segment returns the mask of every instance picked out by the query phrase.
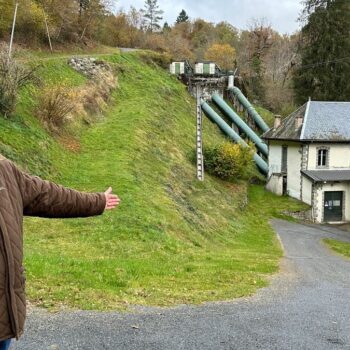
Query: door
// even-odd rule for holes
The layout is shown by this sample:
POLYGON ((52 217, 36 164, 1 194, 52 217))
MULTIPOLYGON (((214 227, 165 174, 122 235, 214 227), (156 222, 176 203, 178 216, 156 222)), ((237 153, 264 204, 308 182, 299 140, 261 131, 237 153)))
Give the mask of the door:
POLYGON ((282 188, 282 193, 283 195, 287 195, 288 193, 288 188, 287 177, 285 174, 282 179, 283 183, 282 188))
POLYGON ((343 192, 339 191, 335 191, 337 192, 324 192, 324 221, 328 222, 335 221, 342 221, 343 219, 343 192))
POLYGON ((210 75, 210 64, 206 63, 205 62, 203 69, 203 74, 206 75, 210 75))

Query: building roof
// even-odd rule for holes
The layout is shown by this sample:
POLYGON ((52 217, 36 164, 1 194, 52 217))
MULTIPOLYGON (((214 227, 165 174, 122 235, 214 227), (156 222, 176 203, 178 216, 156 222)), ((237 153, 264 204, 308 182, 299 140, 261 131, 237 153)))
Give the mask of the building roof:
POLYGON ((314 182, 318 182, 339 181, 350 181, 350 169, 344 169, 340 170, 303 170, 300 172, 314 182))
POLYGON ((310 101, 302 106, 285 119, 278 128, 272 128, 263 135, 263 138, 267 139, 284 140, 307 141, 345 142, 350 142, 350 102, 326 102, 310 101), (302 123, 297 124, 296 119, 302 117, 302 123))

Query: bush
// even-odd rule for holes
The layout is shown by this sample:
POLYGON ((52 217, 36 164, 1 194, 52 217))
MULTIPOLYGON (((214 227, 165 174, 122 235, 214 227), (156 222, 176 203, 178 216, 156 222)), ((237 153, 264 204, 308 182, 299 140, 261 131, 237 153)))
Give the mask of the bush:
POLYGON ((62 84, 63 85, 51 86, 46 87, 42 90, 38 100, 38 104, 37 108, 36 113, 47 129, 52 132, 59 134, 64 126, 65 122, 69 115, 75 108, 74 97, 74 93, 72 89, 62 84))
POLYGON ((245 148, 238 144, 235 144, 231 142, 226 142, 220 145, 210 148, 204 148, 204 159, 205 169, 211 174, 228 181, 234 181, 240 179, 248 179, 254 175, 253 151, 249 148, 245 148))
POLYGON ((111 96, 113 91, 118 85, 117 79, 111 70, 105 70, 100 72, 91 79, 89 84, 84 87, 80 88, 79 95, 79 101, 77 101, 77 105, 81 104, 80 108, 77 109, 84 112, 80 114, 85 116, 85 121, 89 123, 91 122, 87 116, 95 116, 102 113, 107 107, 111 96))
POLYGON ((150 51, 146 51, 139 53, 139 56, 142 60, 145 63, 149 65, 155 65, 165 69, 168 69, 169 65, 171 62, 171 56, 167 53, 161 53, 150 51))
POLYGON ((20 65, 14 60, 8 58, 8 45, 4 45, 0 47, 0 112, 5 118, 10 116, 14 113, 16 105, 18 94, 19 89, 32 81, 33 81, 35 68, 31 69, 26 68, 20 65))
POLYGON ((117 79, 114 75, 111 69, 106 69, 102 70, 91 78, 86 85, 74 88, 68 86, 64 83, 56 86, 47 86, 42 89, 38 98, 38 104, 36 110, 36 114, 47 130, 54 134, 60 135, 68 122, 74 122, 79 118, 89 125, 107 108, 109 100, 114 89, 118 86, 117 79))

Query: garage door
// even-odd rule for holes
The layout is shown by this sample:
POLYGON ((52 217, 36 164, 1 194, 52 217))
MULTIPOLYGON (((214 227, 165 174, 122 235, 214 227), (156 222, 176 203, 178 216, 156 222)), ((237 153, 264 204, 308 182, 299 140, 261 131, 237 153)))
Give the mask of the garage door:
POLYGON ((328 222, 333 221, 342 221, 343 219, 343 192, 339 191, 335 191, 337 192, 325 192, 324 195, 324 221, 328 222))

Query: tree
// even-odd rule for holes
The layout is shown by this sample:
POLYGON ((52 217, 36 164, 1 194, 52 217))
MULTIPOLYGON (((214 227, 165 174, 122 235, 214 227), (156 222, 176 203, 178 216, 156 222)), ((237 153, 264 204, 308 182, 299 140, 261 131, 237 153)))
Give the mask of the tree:
POLYGON ((171 27, 169 26, 168 22, 164 22, 163 28, 162 32, 163 30, 163 33, 167 33, 171 31, 171 27))
POLYGON ((236 53, 235 49, 231 46, 227 44, 213 44, 207 51, 205 55, 205 58, 212 61, 216 62, 221 68, 229 70, 229 69, 233 69, 235 62, 236 57, 236 53))
POLYGON ((79 14, 81 17, 83 10, 86 10, 89 4, 89 0, 78 0, 79 2, 79 14))
POLYGON ((275 31, 273 35, 271 47, 264 56, 264 86, 266 91, 265 102, 266 107, 275 112, 282 115, 289 114, 288 111, 292 112, 295 108, 293 101, 294 99, 294 93, 292 83, 292 70, 297 61, 297 51, 298 35, 289 36, 285 35, 282 36, 275 31))
POLYGON ((257 99, 259 102, 263 102, 265 98, 264 94, 265 90, 264 86, 265 66, 264 60, 272 45, 274 32, 269 24, 268 25, 264 19, 253 20, 253 21, 249 31, 243 31, 240 36, 240 41, 237 47, 239 55, 238 60, 238 65, 240 68, 240 73, 244 78, 251 100, 257 99))
POLYGON ((163 19, 162 14, 164 13, 163 11, 159 9, 159 4, 158 6, 157 0, 146 0, 145 3, 145 9, 141 10, 146 23, 147 30, 151 32, 159 30, 160 28, 159 22, 163 19))
POLYGON ((294 73, 294 86, 297 102, 302 103, 306 101, 310 96, 312 99, 336 101, 350 99, 350 60, 349 56, 350 48, 350 2, 341 0, 309 0, 305 2, 304 17, 305 24, 302 29, 299 50, 301 61, 294 73))
POLYGON ((1 10, 0 15, 0 38, 4 38, 4 37, 8 36, 11 31, 11 24, 13 16, 14 10, 14 5, 13 3, 8 1, 9 0, 0 0, 0 6, 1 10))
POLYGON ((203 59, 204 55, 210 45, 211 46, 215 41, 215 28, 213 24, 202 19, 198 19, 193 22, 191 34, 191 42, 195 55, 197 59, 203 59))
POLYGON ((177 24, 185 22, 188 22, 189 21, 189 17, 184 9, 182 9, 182 10, 179 14, 176 20, 176 22, 177 24))
POLYGON ((228 44, 234 47, 235 47, 237 42, 238 36, 238 30, 230 24, 224 21, 219 23, 218 23, 215 28, 215 32, 217 37, 217 42, 221 44, 228 44))

